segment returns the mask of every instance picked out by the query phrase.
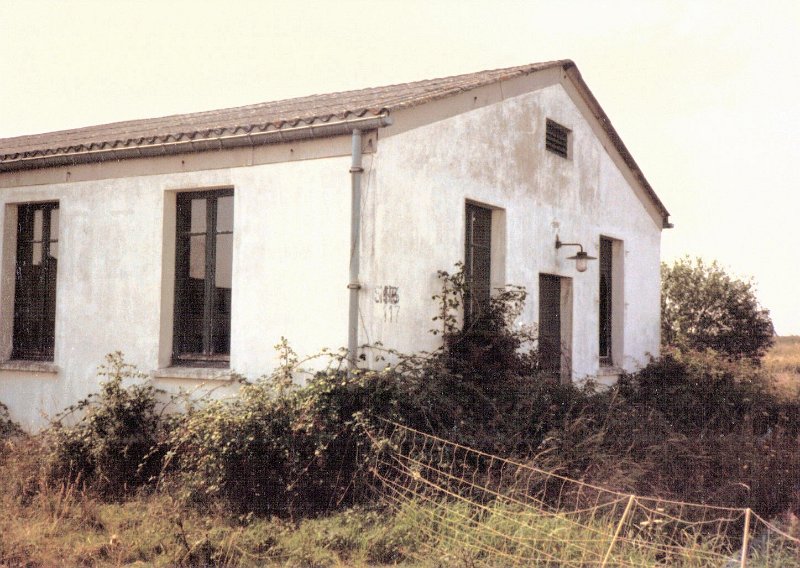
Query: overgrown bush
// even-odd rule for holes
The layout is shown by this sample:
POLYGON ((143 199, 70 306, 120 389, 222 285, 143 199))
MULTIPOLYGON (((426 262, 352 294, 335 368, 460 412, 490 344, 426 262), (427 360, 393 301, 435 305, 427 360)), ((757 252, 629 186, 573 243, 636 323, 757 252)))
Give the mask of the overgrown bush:
POLYGON ((538 374, 538 358, 534 345, 536 338, 528 329, 515 325, 527 299, 527 290, 523 287, 511 285, 496 290, 478 317, 471 317, 469 323, 462 326, 459 316, 467 291, 467 284, 462 265, 457 262, 455 274, 439 270, 438 275, 442 285, 442 291, 432 298, 439 303, 439 311, 434 320, 440 322, 442 328, 433 330, 433 334, 442 334, 443 346, 440 359, 432 362, 442 364, 447 371, 467 381, 479 384, 484 388, 502 385, 504 379, 516 376, 534 376, 538 374))
POLYGON ((568 409, 578 390, 536 380, 536 359, 528 335, 511 327, 526 297, 521 288, 502 290, 492 301, 480 323, 461 329, 455 314, 463 299, 463 275, 442 273, 443 291, 439 298, 444 349, 428 354, 389 353, 391 362, 382 369, 344 369, 344 353, 326 353, 328 368, 313 375, 305 386, 299 388, 293 381, 301 366, 285 339, 279 346, 281 364, 272 375, 253 382, 244 382, 237 397, 224 401, 205 401, 178 417, 165 444, 167 459, 164 481, 181 487, 186 497, 197 500, 221 499, 240 511, 254 511, 262 514, 305 515, 358 500, 369 443, 363 426, 381 426, 380 419, 392 420, 496 453, 530 453, 568 409))
POLYGON ((683 482, 676 475, 669 489, 682 494, 686 499, 704 500, 721 504, 744 503, 767 516, 786 509, 795 499, 794 493, 800 488, 800 401, 786 399, 776 391, 768 376, 750 361, 733 362, 713 352, 683 352, 671 351, 635 375, 626 378, 620 383, 619 390, 628 401, 645 405, 662 414, 673 430, 687 437, 684 447, 691 448, 693 458, 685 463, 685 471, 691 474, 683 482))
POLYGON ((90 395, 62 413, 45 433, 48 452, 45 465, 48 478, 55 482, 72 484, 78 483, 106 497, 121 497, 145 483, 158 471, 158 460, 152 453, 159 436, 160 418, 156 412, 157 392, 151 385, 138 382, 146 377, 125 361, 121 352, 106 355, 106 363, 99 368, 98 375, 106 379, 100 383, 100 392, 90 395), (135 382, 126 386, 125 381, 135 382))
POLYGON ((606 391, 589 396, 566 415, 562 423, 551 431, 539 450, 539 465, 571 477, 621 491, 682 501, 751 508, 766 517, 798 506, 797 493, 800 488, 800 441, 797 417, 800 413, 800 402, 786 400, 776 394, 762 370, 747 361, 734 362, 713 352, 675 352, 669 352, 637 373, 623 377, 618 385, 606 391))
POLYGON ((380 419, 392 420, 493 454, 519 457, 536 456, 537 464, 575 478, 627 492, 730 505, 746 504, 766 515, 787 508, 797 487, 793 467, 800 454, 796 446, 798 404, 776 398, 762 369, 746 360, 738 362, 712 352, 670 351, 638 373, 624 377, 616 387, 600 391, 560 384, 540 374, 532 334, 513 325, 524 301, 524 290, 513 288, 498 292, 480 321, 462 328, 458 314, 463 298, 463 275, 443 272, 437 333, 443 334, 443 348, 433 353, 407 355, 390 351, 385 369, 344 371, 344 354, 328 354, 330 367, 315 374, 303 388, 291 382, 300 365, 286 343, 280 345, 283 363, 272 376, 243 386, 240 396, 228 402, 209 402, 188 412, 167 443, 180 485, 196 499, 219 498, 241 511, 300 516, 355 502, 368 472, 363 468, 369 445, 363 425, 379 431, 380 419), (767 468, 784 473, 781 483, 770 483, 767 468))
POLYGON ((644 404, 661 412, 673 427, 686 431, 699 431, 708 430, 729 431, 746 422, 754 425, 757 432, 762 433, 777 420, 776 411, 781 407, 781 400, 771 388, 769 379, 759 367, 748 360, 732 361, 712 351, 683 351, 666 349, 659 360, 654 361, 638 373, 623 377, 619 383, 619 393, 632 403, 644 404))
POLYGON ((253 512, 261 514, 303 516, 331 507, 335 488, 346 483, 329 475, 333 465, 328 461, 337 458, 326 450, 338 435, 350 426, 353 417, 339 415, 334 408, 326 408, 316 401, 323 388, 318 381, 301 388, 291 380, 299 365, 296 356, 285 340, 278 347, 282 361, 275 373, 254 382, 242 381, 238 395, 232 399, 202 401, 175 418, 165 442, 165 466, 163 480, 169 486, 176 487, 185 498, 201 502, 221 500, 240 512, 253 512))
MULTIPOLYGON (((412 373, 417 377, 412 390, 404 384, 402 396, 415 402, 416 408, 425 410, 424 416, 406 420, 409 424, 445 437, 456 437, 463 443, 488 451, 521 454, 529 453, 537 447, 548 430, 554 426, 582 396, 577 388, 570 385, 560 385, 556 379, 542 372, 536 346, 536 334, 530 329, 516 324, 528 295, 523 287, 510 285, 495 291, 480 315, 464 326, 460 317, 467 287, 461 264, 455 273, 439 272, 443 290, 432 298, 439 303, 439 312, 434 319, 442 326, 432 332, 443 336, 443 349, 418 362, 412 373)), ((410 373, 405 369, 401 381, 410 373)))

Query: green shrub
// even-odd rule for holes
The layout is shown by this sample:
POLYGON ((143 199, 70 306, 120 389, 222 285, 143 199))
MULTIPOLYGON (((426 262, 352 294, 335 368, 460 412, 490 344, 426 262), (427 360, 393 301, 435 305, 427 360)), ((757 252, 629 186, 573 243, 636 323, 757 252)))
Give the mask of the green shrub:
POLYGON ((323 353, 319 357, 327 359, 328 368, 312 375, 305 386, 299 386, 291 379, 302 372, 300 363, 285 339, 277 347, 282 362, 272 374, 252 382, 243 380, 237 396, 223 400, 202 400, 189 406, 185 413, 172 416, 163 445, 165 449, 162 482, 190 501, 199 503, 220 502, 240 513, 303 517, 354 503, 367 497, 364 467, 369 459, 369 443, 364 424, 377 424, 379 416, 404 421, 426 415, 416 403, 420 398, 403 396, 416 390, 417 381, 396 369, 343 371, 344 353, 323 353))
POLYGON ((158 460, 151 455, 158 438, 160 419, 156 412, 157 392, 152 386, 145 384, 123 385, 124 381, 139 381, 146 377, 125 361, 121 352, 106 355, 106 364, 99 368, 98 375, 106 378, 101 384, 100 392, 89 396, 62 413, 44 434, 49 452, 46 465, 48 478, 55 482, 78 483, 107 497, 120 497, 147 482, 158 469, 158 460), (74 423, 68 423, 77 413, 81 413, 74 423))
POLYGON ((397 394, 402 402, 396 410, 399 420, 406 424, 483 450, 517 455, 529 453, 537 447, 547 432, 582 395, 571 385, 563 386, 541 372, 534 332, 516 323, 528 295, 523 287, 509 285, 495 291, 480 317, 462 326, 459 314, 464 302, 467 285, 461 265, 457 264, 456 273, 438 272, 443 290, 432 298, 440 304, 435 320, 441 327, 431 331, 444 339, 442 349, 425 357, 399 355, 397 394))
POLYGON ((702 352, 690 351, 666 350, 660 359, 653 362, 636 374, 623 377, 619 384, 620 393, 629 401, 644 404, 658 410, 675 426, 685 431, 704 429, 715 429, 727 431, 746 421, 751 421, 762 433, 771 424, 771 416, 780 405, 780 399, 770 387, 768 378, 759 367, 746 360, 732 361, 710 350, 702 352))
POLYGON ((435 334, 442 334, 443 346, 439 359, 430 362, 441 364, 445 369, 463 380, 479 384, 490 392, 502 388, 504 379, 513 376, 534 376, 538 374, 538 357, 534 346, 536 337, 525 328, 514 327, 523 308, 528 294, 524 287, 510 285, 496 290, 481 315, 462 327, 458 315, 465 301, 467 284, 461 263, 456 263, 457 271, 452 274, 445 271, 437 272, 443 289, 432 298, 439 303, 439 311, 434 320, 441 322, 441 329, 431 330, 435 334))
POLYGON ((787 401, 775 394, 768 379, 759 368, 746 361, 735 362, 712 352, 667 352, 662 359, 654 361, 640 372, 624 377, 614 388, 587 397, 564 416, 564 421, 551 430, 539 450, 541 467, 559 471, 567 476, 628 493, 657 496, 682 501, 751 508, 766 518, 797 506, 796 493, 800 483, 800 442, 797 423, 800 407, 799 401, 787 401))
POLYGON ((774 342, 774 330, 768 310, 762 308, 756 297, 754 283, 750 280, 742 280, 731 276, 715 262, 706 265, 700 258, 692 259, 685 257, 669 265, 661 263, 661 320, 662 340, 665 345, 687 349, 702 350, 711 349, 730 357, 760 359, 774 342))
POLYGON ((319 387, 297 387, 290 380, 297 366, 296 357, 285 340, 278 346, 283 362, 273 374, 253 382, 243 381, 237 396, 226 400, 206 400, 189 407, 185 413, 175 417, 165 441, 164 483, 178 488, 183 497, 200 502, 221 500, 237 511, 276 515, 307 515, 330 506, 331 491, 337 480, 327 475, 326 449, 340 430, 346 428, 345 420, 314 402, 319 387))

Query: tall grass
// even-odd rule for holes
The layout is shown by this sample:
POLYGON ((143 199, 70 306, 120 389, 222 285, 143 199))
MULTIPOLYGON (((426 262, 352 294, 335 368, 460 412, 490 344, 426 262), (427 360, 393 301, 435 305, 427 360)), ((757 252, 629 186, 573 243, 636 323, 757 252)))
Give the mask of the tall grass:
POLYGON ((202 510, 165 492, 140 492, 122 500, 112 500, 87 488, 80 478, 54 484, 43 463, 49 451, 39 438, 14 437, 0 440, 0 550, 0 566, 16 567, 105 566, 211 566, 234 567, 285 566, 379 566, 405 561, 407 550, 415 547, 413 526, 375 509, 361 508, 342 511, 330 516, 293 523, 283 519, 236 514, 219 505, 202 510))
POLYGON ((373 511, 359 509, 342 512, 327 518, 306 520, 297 525, 273 518, 243 518, 212 510, 205 513, 186 507, 165 494, 142 496, 119 503, 104 503, 73 486, 42 490, 25 506, 11 492, 4 491, 0 500, 0 566, 119 566, 136 565, 159 566, 359 566, 393 564, 406 558, 402 546, 412 542, 410 529, 373 511))
POLYGON ((409 501, 396 512, 395 523, 401 519, 415 526, 418 537, 414 547, 406 551, 420 566, 582 566, 598 566, 607 555, 610 566, 656 566, 672 562, 688 568, 708 566, 721 559, 713 540, 687 534, 683 547, 674 547, 670 558, 665 558, 664 552, 651 545, 658 542, 658 535, 643 532, 633 538, 628 527, 626 538, 614 539, 616 523, 609 519, 599 518, 589 525, 580 526, 566 514, 545 515, 527 508, 507 503, 496 503, 488 508, 472 506, 462 502, 445 501, 435 502, 409 501))
POLYGON ((791 397, 800 395, 800 336, 777 337, 775 343, 763 359, 764 368, 774 379, 776 387, 786 396, 791 397))
MULTIPOLYGON (((595 566, 609 549, 608 538, 593 538, 563 516, 543 516, 504 504, 480 515, 465 504, 411 501, 396 512, 358 508, 295 524, 277 519, 233 517, 217 510, 204 514, 188 509, 166 495, 141 496, 122 503, 101 503, 72 486, 40 493, 26 507, 4 492, 0 517, 0 566, 170 566, 277 567, 412 566, 422 568, 527 565, 554 566, 595 566)), ((652 548, 628 539, 613 547, 610 566, 663 566, 665 559, 653 552, 652 548)), ((674 554, 686 568, 710 566, 712 542, 697 539, 674 554)), ((798 559, 788 553, 776 563, 776 552, 771 550, 769 566, 800 567, 798 559)), ((614 525, 597 520, 597 534, 613 534, 614 525)), ((756 552, 749 565, 757 567, 762 565, 756 552)))

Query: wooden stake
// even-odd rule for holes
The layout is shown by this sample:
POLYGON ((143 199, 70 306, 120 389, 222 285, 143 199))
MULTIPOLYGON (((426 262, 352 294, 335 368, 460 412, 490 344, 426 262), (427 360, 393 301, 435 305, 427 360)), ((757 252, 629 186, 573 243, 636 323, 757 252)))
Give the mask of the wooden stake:
POLYGON ((612 550, 621 531, 624 523, 630 511, 635 500, 635 496, 632 493, 629 497, 626 507, 620 520, 617 526, 613 537, 610 543, 601 565, 601 568, 605 568, 610 558, 612 550))
POLYGON ((749 543, 749 536, 751 513, 751 509, 747 508, 745 512, 745 521, 742 548, 740 567, 745 568, 747 567, 747 562, 749 543))

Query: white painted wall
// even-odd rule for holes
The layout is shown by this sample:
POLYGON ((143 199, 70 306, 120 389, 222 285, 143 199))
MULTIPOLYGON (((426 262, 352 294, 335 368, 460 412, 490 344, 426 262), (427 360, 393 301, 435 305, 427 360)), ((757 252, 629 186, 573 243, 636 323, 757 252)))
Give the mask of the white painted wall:
MULTIPOLYGON (((182 191, 232 186, 235 195, 231 369, 253 378, 270 370, 275 364, 274 344, 284 335, 301 355, 346 345, 350 215, 349 141, 345 138, 312 143, 156 160, 127 162, 124 166, 89 165, 77 168, 0 175, 2 277, 0 281, 0 357, 9 353, 13 297, 14 229, 5 218, 17 203, 58 199, 61 209, 54 372, 34 372, 0 368, 0 399, 26 428, 35 429, 67 405, 97 390, 96 368, 108 352, 120 350, 144 372, 168 367, 172 336, 175 194, 182 191)), ((436 349, 440 340, 429 333, 437 307, 431 296, 441 289, 435 273, 464 259, 464 201, 469 200, 495 208, 493 282, 525 285, 530 293, 522 323, 535 324, 538 312, 538 277, 541 272, 572 278, 572 358, 574 380, 598 376, 598 262, 581 274, 567 258, 575 249, 554 250, 556 233, 565 241, 583 243, 588 253, 597 256, 600 235, 623 241, 624 305, 619 309, 623 350, 615 365, 633 371, 659 350, 659 261, 660 225, 638 196, 610 151, 556 72, 543 84, 540 76, 485 88, 395 114, 393 126, 380 131, 377 152, 365 156, 359 341, 409 351, 436 349), (568 161, 544 150, 545 119, 549 117, 573 130, 573 155, 568 161)), ((189 373, 155 380, 160 387, 189 389, 199 384, 189 373)), ((227 381, 210 381, 220 397, 234 389, 227 381)))
POLYGON ((659 251, 661 226, 644 207, 565 88, 557 83, 538 91, 515 96, 416 128, 403 129, 403 114, 395 115, 395 125, 382 132, 366 196, 368 235, 364 245, 366 291, 361 304, 368 325, 364 332, 366 341, 380 338, 385 344, 403 350, 437 347, 437 339, 424 332, 432 327, 437 305, 429 298, 439 290, 436 271, 451 268, 464 256, 464 206, 466 199, 502 210, 505 221, 505 282, 525 286, 530 293, 522 323, 535 325, 538 317, 538 277, 540 272, 573 278, 573 379, 597 378, 607 381, 598 358, 599 296, 598 261, 591 262, 586 273, 577 273, 573 261, 565 260, 577 251, 573 248, 554 249, 557 233, 564 242, 581 242, 591 256, 598 256, 600 235, 622 240, 624 251, 624 306, 620 306, 622 352, 614 365, 632 372, 659 351, 659 251), (572 129, 573 153, 569 160, 544 150, 546 117, 572 129), (398 289, 399 304, 392 308, 376 301, 373 291, 387 285, 398 289))
MULTIPOLYGON (((172 288, 174 264, 162 261, 165 253, 173 260, 174 235, 165 246, 164 232, 174 234, 174 195, 177 191, 221 187, 234 187, 234 238, 231 369, 254 378, 274 367, 274 346, 284 335, 300 353, 314 353, 324 347, 346 345, 347 284, 349 255, 349 159, 343 157, 174 174, 127 177, 2 190, 2 212, 7 205, 37 200, 59 200, 60 220, 55 353, 56 373, 0 370, 0 399, 26 428, 36 428, 69 404, 97 390, 96 368, 110 351, 122 350, 127 360, 146 372, 168 366, 172 335, 172 288)), ((3 264, 2 295, 6 306, 12 298, 14 249, 5 248, 3 264)), ((176 379, 155 382, 163 388, 193 388, 197 381, 176 379)), ((229 384, 214 383, 220 396, 231 390, 229 384)), ((5 311, 3 324, 9 328, 11 312, 5 311)))

